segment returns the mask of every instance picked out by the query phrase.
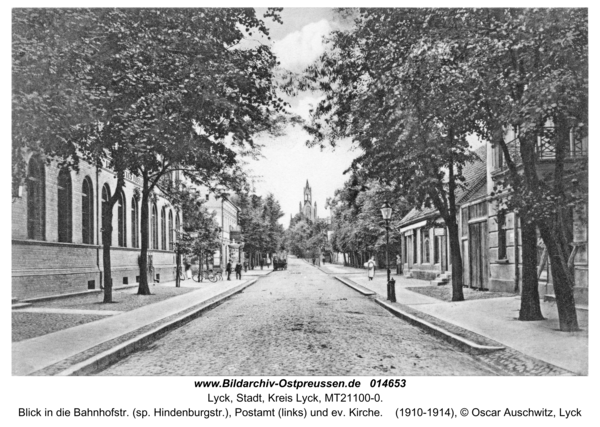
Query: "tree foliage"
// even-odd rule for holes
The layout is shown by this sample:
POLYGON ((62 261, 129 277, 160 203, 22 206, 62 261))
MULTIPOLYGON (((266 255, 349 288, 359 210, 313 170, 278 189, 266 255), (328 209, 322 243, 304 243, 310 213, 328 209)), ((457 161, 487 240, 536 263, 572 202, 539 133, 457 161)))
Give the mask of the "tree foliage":
POLYGON ((334 197, 328 201, 327 205, 331 209, 332 221, 332 231, 331 242, 333 251, 350 254, 351 259, 345 261, 352 265, 360 268, 363 264, 362 258, 367 258, 374 253, 381 262, 384 258, 386 239, 386 225, 381 214, 381 207, 387 200, 394 211, 390 223, 390 253, 394 255, 400 253, 401 247, 400 242, 399 223, 408 210, 409 206, 404 199, 395 197, 395 192, 390 186, 383 186, 375 180, 368 180, 353 173, 349 180, 347 180, 343 188, 336 190, 334 197), (360 258, 357 254, 368 254, 360 258))
POLYGON ((453 300, 462 300, 462 264, 458 231, 456 197, 458 190, 467 186, 462 175, 463 167, 475 158, 466 139, 476 124, 476 114, 469 104, 471 76, 468 69, 462 68, 460 48, 437 36, 443 33, 444 23, 439 18, 435 9, 361 9, 356 12, 353 28, 347 30, 334 32, 329 41, 329 49, 316 64, 307 70, 306 77, 313 87, 324 91, 325 96, 314 111, 312 123, 308 128, 313 138, 312 143, 317 144, 349 137, 364 151, 354 162, 353 167, 368 176, 382 181, 398 191, 397 196, 402 196, 418 207, 434 206, 440 213, 449 230, 453 268, 452 272, 453 300))
POLYGON ((256 194, 248 194, 244 192, 237 195, 234 200, 240 209, 239 222, 244 243, 244 251, 251 255, 252 260, 255 256, 271 255, 280 250, 284 234, 283 226, 279 223, 279 219, 284 216, 281 206, 272 193, 267 194, 264 198, 256 194))
MULTIPOLYGON (((274 71, 277 62, 269 47, 262 44, 243 44, 244 39, 255 32, 268 36, 268 30, 252 9, 207 9, 16 9, 14 14, 13 64, 16 78, 13 90, 13 182, 21 182, 24 168, 19 156, 25 148, 60 157, 65 164, 76 165, 81 154, 95 165, 102 159, 117 174, 118 182, 111 203, 124 183, 123 174, 128 171, 142 178, 140 294, 149 294, 146 272, 148 244, 148 204, 162 177, 179 169, 193 181, 213 189, 240 188, 244 178, 238 162, 240 156, 254 151, 253 136, 259 132, 276 131, 281 127, 285 104, 275 93, 274 71)), ((279 22, 278 9, 269 9, 265 15, 279 22)), ((112 203, 105 216, 112 219, 112 203)), ((110 257, 104 257, 110 271, 110 257)), ((108 232, 109 222, 103 228, 108 232)))
MULTIPOLYGON (((466 137, 477 134, 501 148, 510 171, 499 187, 508 208, 517 212, 523 221, 526 278, 535 267, 535 232, 536 226, 554 260, 552 269, 562 330, 577 330, 572 292, 573 274, 569 271, 570 235, 569 209, 584 204, 585 190, 569 191, 565 186, 569 178, 585 177, 576 163, 566 161, 573 153, 573 145, 587 136, 588 58, 587 11, 583 9, 423 9, 359 9, 345 13, 354 18, 354 25, 348 30, 334 32, 329 41, 330 49, 314 66, 308 69, 299 87, 324 91, 325 97, 314 112, 311 131, 314 145, 350 136, 365 152, 353 165, 369 175, 397 185, 400 193, 417 206, 434 206, 440 213, 449 229, 453 270, 453 300, 460 299, 461 273, 460 247, 457 233, 455 192, 466 185, 461 169, 473 159, 466 137), (540 160, 541 148, 550 151, 553 166, 546 177, 540 160), (506 138, 510 129, 516 131, 512 145, 506 138)), ((524 300, 539 305, 536 280, 524 282, 524 300)), ((528 317, 523 305, 522 318, 528 317)))

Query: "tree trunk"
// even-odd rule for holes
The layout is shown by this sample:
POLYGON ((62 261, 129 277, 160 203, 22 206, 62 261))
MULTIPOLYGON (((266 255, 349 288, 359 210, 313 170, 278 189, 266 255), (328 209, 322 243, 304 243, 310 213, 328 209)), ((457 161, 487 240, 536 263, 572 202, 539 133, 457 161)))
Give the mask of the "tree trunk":
POLYGON ((112 297, 112 285, 111 262, 112 227, 113 210, 109 203, 102 203, 102 244, 103 256, 104 296, 103 303, 109 303, 113 302, 112 297))
POLYGON ((449 233, 450 247, 450 251, 452 266, 452 301, 464 301, 463 286, 463 267, 462 263, 460 239, 458 227, 455 221, 450 221, 450 224, 447 224, 449 233))
MULTIPOLYGON (((540 306, 540 300, 538 288, 537 263, 537 236, 535 223, 522 220, 521 225, 522 247, 521 245, 523 264, 523 278, 521 298, 521 303, 519 315, 519 320, 524 321, 535 321, 544 319, 540 306)), ((517 236, 515 236, 515 246, 517 243, 517 236)), ((519 262, 516 258, 514 262, 519 262)))
POLYGON ((147 275, 148 269, 147 260, 148 256, 149 234, 149 193, 147 177, 143 177, 143 186, 141 202, 141 218, 140 222, 141 228, 141 242, 140 265, 140 281, 137 295, 151 295, 150 289, 148 283, 148 279, 147 275))
POLYGON ((178 249, 176 252, 176 274, 175 272, 176 278, 175 276, 176 287, 180 287, 180 277, 179 273, 181 266, 181 255, 178 249))
POLYGON ((112 228, 113 213, 113 209, 120 196, 123 184, 123 172, 117 174, 117 185, 114 192, 106 203, 101 203, 102 219, 102 238, 103 260, 104 294, 103 303, 112 303, 112 279, 111 256, 112 236, 113 226, 112 228))
POLYGON ((570 332, 579 330, 576 310, 573 292, 574 282, 567 265, 564 261, 565 257, 555 237, 557 232, 546 225, 540 226, 540 232, 547 248, 550 259, 550 265, 559 318, 560 330, 570 332))
MULTIPOLYGON (((552 216, 552 220, 538 220, 536 223, 549 254, 554 289, 556 297, 560 328, 561 331, 579 331, 573 293, 574 281, 568 269, 568 259, 569 255, 565 250, 564 244, 561 245, 561 239, 564 235, 560 212, 562 197, 562 166, 560 162, 564 155, 564 144, 557 140, 556 144, 555 183, 555 191, 559 197, 555 207, 556 212, 552 216)), ((526 182, 526 188, 530 189, 534 194, 540 190, 540 183, 537 175, 536 166, 535 148, 536 138, 530 137, 521 140, 520 148, 526 182)))

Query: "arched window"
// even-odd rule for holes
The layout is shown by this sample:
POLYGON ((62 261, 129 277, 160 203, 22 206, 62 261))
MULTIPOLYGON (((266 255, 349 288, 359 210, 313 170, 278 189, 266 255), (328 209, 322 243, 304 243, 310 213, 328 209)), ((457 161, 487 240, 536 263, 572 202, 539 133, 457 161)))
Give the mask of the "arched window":
POLYGON ((167 235, 166 230, 167 232, 166 225, 166 211, 164 207, 161 210, 161 249, 166 251, 167 247, 167 235))
POLYGON ((82 242, 85 244, 94 244, 94 200, 92 183, 90 178, 86 177, 83 182, 82 193, 82 242))
POLYGON ((27 185, 27 210, 28 232, 28 238, 36 240, 45 240, 45 168, 40 158, 32 157, 29 162, 28 166, 27 185))
POLYGON ((138 207, 138 203, 135 197, 133 199, 132 197, 131 208, 131 245, 134 249, 139 247, 139 224, 138 207))
MULTIPOLYGON (((109 203, 110 197, 110 189, 108 185, 109 184, 105 184, 102 189, 102 194, 101 192, 102 197, 101 210, 101 229, 103 226, 105 214, 105 207, 107 207, 109 203)), ((102 236, 102 240, 104 244, 103 238, 102 236)))
POLYGON ((123 247, 127 247, 126 236, 126 207, 124 194, 121 192, 118 199, 117 204, 117 210, 118 242, 118 246, 123 247))
POLYGON ((68 170, 60 170, 58 177, 57 197, 58 225, 58 242, 72 242, 72 190, 70 174, 68 170))
POLYGON ((173 217, 172 210, 169 210, 169 216, 168 220, 169 226, 169 248, 170 250, 174 250, 174 244, 175 240, 174 235, 174 230, 173 217))
POLYGON ((156 205, 154 204, 152 207, 151 228, 152 238, 151 240, 152 242, 152 249, 158 249, 158 214, 156 205))

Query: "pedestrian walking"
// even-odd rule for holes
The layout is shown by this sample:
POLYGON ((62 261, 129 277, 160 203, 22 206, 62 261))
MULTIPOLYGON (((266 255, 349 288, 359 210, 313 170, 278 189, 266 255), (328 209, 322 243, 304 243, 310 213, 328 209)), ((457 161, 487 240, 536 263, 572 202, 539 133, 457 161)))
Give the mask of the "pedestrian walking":
POLYGON ((241 274, 242 270, 242 266, 238 261, 235 267, 236 276, 236 280, 241 280, 242 276, 241 274))
POLYGON ((371 257, 367 263, 365 265, 367 268, 369 281, 372 281, 375 273, 375 266, 376 266, 375 262, 374 257, 371 257))
POLYGON ((247 272, 248 268, 248 262, 246 261, 245 260, 243 264, 244 270, 244 272, 247 272))
POLYGON ((401 263, 401 258, 399 254, 397 254, 396 259, 397 275, 400 275, 401 263))
POLYGON ((230 277, 232 270, 232 266, 231 261, 229 261, 226 266, 227 280, 231 280, 230 277))

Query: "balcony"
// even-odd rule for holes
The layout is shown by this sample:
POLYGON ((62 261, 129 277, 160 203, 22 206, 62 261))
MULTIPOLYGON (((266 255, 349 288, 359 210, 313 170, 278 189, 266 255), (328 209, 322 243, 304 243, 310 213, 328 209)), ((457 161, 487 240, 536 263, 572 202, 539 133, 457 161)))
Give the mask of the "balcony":
MULTIPOLYGON (((552 128, 544 128, 547 130, 546 135, 538 137, 536 148, 536 159, 541 162, 549 162, 554 161, 556 154, 556 147, 551 138, 552 128)), ((588 154, 588 137, 578 138, 574 132, 570 132, 569 150, 566 154, 566 161, 573 161, 586 158, 588 154)), ((507 170, 507 166, 502 151, 499 147, 493 147, 492 171, 492 175, 497 175, 501 174, 507 170)), ((515 164, 520 165, 522 162, 520 153, 519 140, 517 137, 507 143, 508 150, 515 164)))

